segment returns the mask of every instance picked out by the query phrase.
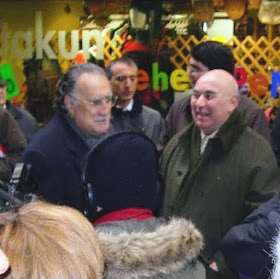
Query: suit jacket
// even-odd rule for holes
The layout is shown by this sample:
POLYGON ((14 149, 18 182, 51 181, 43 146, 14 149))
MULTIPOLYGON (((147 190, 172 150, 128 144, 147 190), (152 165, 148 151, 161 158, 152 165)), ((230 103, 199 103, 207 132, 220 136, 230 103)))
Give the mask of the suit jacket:
POLYGON ((39 177, 39 183, 37 193, 49 202, 63 204, 78 208, 78 204, 80 195, 80 191, 82 167, 82 161, 89 147, 85 140, 71 126, 62 113, 58 113, 48 124, 37 133, 31 141, 22 155, 21 160, 23 162, 31 164, 34 170, 39 177))
POLYGON ((115 107, 112 108, 111 124, 114 132, 128 131, 132 131, 139 132, 144 134, 148 137, 156 144, 161 131, 162 123, 162 118, 159 112, 151 108, 141 104, 138 98, 134 97, 134 102, 133 106, 132 111, 128 112, 115 107))

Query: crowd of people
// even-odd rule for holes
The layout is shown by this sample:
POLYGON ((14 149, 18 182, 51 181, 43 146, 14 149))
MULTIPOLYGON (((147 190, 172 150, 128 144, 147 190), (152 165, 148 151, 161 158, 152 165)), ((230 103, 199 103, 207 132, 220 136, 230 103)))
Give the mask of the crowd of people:
POLYGON ((233 75, 235 62, 230 48, 218 42, 208 41, 192 47, 188 71, 192 86, 191 94, 175 102, 164 119, 159 112, 140 103, 136 91, 138 67, 132 59, 123 57, 110 62, 105 69, 92 63, 74 65, 59 79, 54 106, 56 113, 51 121, 38 131, 36 120, 25 110, 14 107, 5 97, 6 82, 0 79, 0 179, 7 182, 11 177, 15 164, 19 162, 30 165, 38 180, 38 184, 29 203, 20 204, 0 214, 0 246, 4 253, 0 253, 0 270, 8 278, 59 278, 63 279, 76 278, 135 278, 244 279, 277 279, 280 268, 280 248, 273 250, 279 232, 280 216, 280 171, 277 161, 279 136, 277 116, 271 132, 263 111, 255 102, 239 92, 238 86, 233 75))

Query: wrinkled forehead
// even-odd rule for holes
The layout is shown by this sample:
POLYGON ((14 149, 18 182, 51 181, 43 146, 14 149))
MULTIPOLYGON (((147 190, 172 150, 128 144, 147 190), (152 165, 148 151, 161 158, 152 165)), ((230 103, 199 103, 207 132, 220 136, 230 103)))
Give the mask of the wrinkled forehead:
POLYGON ((226 90, 227 88, 222 80, 215 78, 211 77, 213 76, 208 76, 205 74, 198 79, 194 87, 194 90, 202 94, 206 92, 214 92, 218 95, 220 96, 224 96, 228 95, 226 90))
POLYGON ((135 66, 126 64, 124 63, 118 63, 114 65, 112 69, 112 72, 114 76, 119 75, 136 75, 137 73, 137 68, 135 66))
POLYGON ((111 93, 111 89, 110 84, 106 76, 104 75, 93 73, 83 73, 78 79, 74 90, 76 94, 82 94, 99 95, 103 96, 105 92, 109 94, 111 93))
POLYGON ((236 81, 234 80, 232 76, 228 74, 224 75, 223 73, 220 75, 216 73, 213 75, 209 72, 199 78, 194 87, 195 91, 200 93, 203 94, 207 91, 210 91, 215 92, 216 97, 221 98, 231 98, 233 95, 238 94, 238 89, 236 81))

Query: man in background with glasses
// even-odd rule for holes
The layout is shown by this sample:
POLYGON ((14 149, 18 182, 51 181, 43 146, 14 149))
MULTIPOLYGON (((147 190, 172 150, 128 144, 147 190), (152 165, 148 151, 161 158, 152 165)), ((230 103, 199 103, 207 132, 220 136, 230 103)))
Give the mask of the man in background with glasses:
POLYGON ((115 103, 115 97, 113 96, 109 82, 103 69, 95 64, 88 63, 75 65, 60 79, 57 85, 57 96, 54 103, 54 107, 57 112, 53 119, 42 129, 35 136, 22 155, 21 161, 32 165, 39 179, 37 194, 50 202, 68 205, 73 207, 78 208, 82 170, 82 162, 85 155, 89 149, 101 139, 109 133, 111 108, 115 103))
POLYGON ((151 108, 141 104, 137 96, 135 95, 137 82, 138 68, 135 62, 129 58, 119 58, 109 63, 106 70, 107 76, 111 85, 113 94, 117 97, 117 103, 112 109, 111 125, 115 132, 127 130, 130 131, 142 132, 151 139, 155 143, 157 143, 162 124, 162 118, 159 112, 151 108))

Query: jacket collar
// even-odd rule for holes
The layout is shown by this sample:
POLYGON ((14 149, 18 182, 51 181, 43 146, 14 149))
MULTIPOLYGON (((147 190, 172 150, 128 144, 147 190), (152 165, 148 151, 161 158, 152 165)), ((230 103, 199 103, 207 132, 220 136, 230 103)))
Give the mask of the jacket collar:
POLYGON ((62 127, 64 127, 65 131, 64 135, 65 143, 67 147, 73 155, 74 156, 76 161, 76 165, 81 169, 81 164, 83 161, 85 154, 89 149, 89 147, 84 137, 75 130, 73 125, 69 124, 72 122, 67 121, 66 117, 65 112, 58 112, 57 117, 61 123, 62 127))
POLYGON ((142 111, 142 105, 138 97, 138 96, 135 95, 133 99, 134 100, 132 110, 130 111, 123 111, 123 109, 116 107, 117 106, 112 107, 112 116, 115 117, 120 117, 127 114, 133 118, 137 117, 142 111))
MULTIPOLYGON (((217 134, 213 138, 209 139, 209 143, 210 143, 219 150, 228 151, 233 145, 244 131, 247 126, 241 114, 235 109, 229 117, 227 121, 221 126, 217 134)), ((186 139, 191 141, 191 138, 195 139, 200 142, 198 139, 200 134, 200 130, 193 121, 190 127, 185 129, 180 132, 179 141, 186 139)))
POLYGON ((228 151, 234 144, 240 136, 244 131, 246 127, 246 124, 241 114, 235 109, 226 122, 220 127, 219 131, 216 135, 212 140, 215 140, 220 141, 222 147, 224 151, 228 151))
MULTIPOLYGON (((143 277, 147 278, 161 274, 167 276, 184 268, 195 260, 203 247, 203 239, 200 233, 191 222, 181 218, 174 218, 166 223, 159 223, 154 230, 149 232, 145 231, 145 225, 143 225, 143 229, 137 232, 127 232, 125 223, 119 234, 113 234, 108 230, 103 230, 97 226, 98 239, 104 256, 107 269, 105 271, 105 278, 120 278, 124 279, 139 278, 143 277)), ((157 222, 158 218, 153 220, 157 222)), ((147 220, 137 222, 146 222, 147 220)))

